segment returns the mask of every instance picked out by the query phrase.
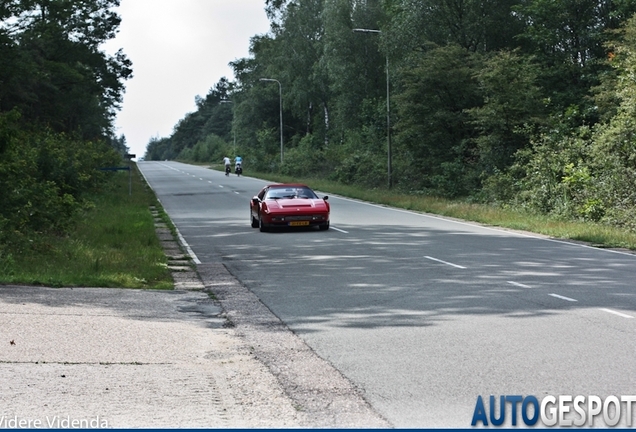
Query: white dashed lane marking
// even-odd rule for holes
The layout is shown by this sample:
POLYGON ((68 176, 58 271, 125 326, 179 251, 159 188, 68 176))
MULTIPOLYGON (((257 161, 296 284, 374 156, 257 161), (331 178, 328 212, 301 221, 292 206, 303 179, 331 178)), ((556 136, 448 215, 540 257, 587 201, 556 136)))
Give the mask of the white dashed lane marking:
POLYGON ((335 230, 342 233, 348 234, 349 232, 335 227, 331 226, 331 229, 335 230))
POLYGON ((511 281, 507 281, 508 283, 518 287, 525 288, 531 288, 530 286, 522 284, 517 282, 511 281))
POLYGON ((453 267, 462 269, 466 269, 466 267, 455 264, 448 262, 435 258, 428 256, 426 256, 424 257, 430 260, 445 264, 453 267))
POLYGON ((577 302, 578 300, 563 296, 562 296, 558 294, 551 293, 550 296, 564 300, 572 302, 577 302))

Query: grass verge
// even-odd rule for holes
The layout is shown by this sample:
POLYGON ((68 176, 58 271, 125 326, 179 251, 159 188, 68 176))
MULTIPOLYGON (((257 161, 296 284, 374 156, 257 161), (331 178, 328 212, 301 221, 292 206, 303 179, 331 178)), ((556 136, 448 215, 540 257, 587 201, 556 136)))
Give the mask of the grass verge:
POLYGON ((542 234, 554 238, 584 242, 596 247, 636 250, 636 234, 616 227, 591 222, 562 220, 518 210, 501 208, 497 206, 471 203, 426 196, 420 196, 397 193, 386 189, 370 189, 352 185, 346 185, 322 179, 310 178, 296 178, 268 173, 245 172, 246 175, 253 176, 275 182, 298 182, 306 184, 319 191, 389 206, 481 223, 487 225, 542 234))
POLYGON ((64 238, 50 236, 38 239, 26 254, 6 255, 0 263, 0 284, 13 284, 42 285, 57 287, 106 287, 172 289, 174 285, 171 274, 167 267, 167 259, 155 232, 154 221, 149 208, 154 205, 164 220, 169 222, 154 194, 137 171, 136 165, 132 164, 132 192, 129 196, 129 172, 115 172, 105 192, 93 198, 95 207, 83 215, 78 222, 74 231, 64 238))
MULTIPOLYGON (((132 194, 129 195, 128 172, 114 173, 110 187, 102 194, 94 198, 95 208, 87 212, 79 221, 74 232, 64 238, 52 237, 40 238, 27 253, 17 255, 5 254, 0 261, 0 283, 40 285, 57 287, 70 286, 172 289, 173 283, 165 255, 155 232, 154 223, 149 207, 153 205, 170 228, 175 229, 154 195, 133 165, 132 194)), ((432 197, 408 195, 382 189, 370 189, 313 178, 294 178, 266 173, 245 173, 274 182, 301 182, 323 192, 390 206, 466 220, 499 227, 533 232, 556 238, 583 241, 598 247, 636 249, 636 234, 614 227, 586 222, 565 221, 498 207, 432 197)))

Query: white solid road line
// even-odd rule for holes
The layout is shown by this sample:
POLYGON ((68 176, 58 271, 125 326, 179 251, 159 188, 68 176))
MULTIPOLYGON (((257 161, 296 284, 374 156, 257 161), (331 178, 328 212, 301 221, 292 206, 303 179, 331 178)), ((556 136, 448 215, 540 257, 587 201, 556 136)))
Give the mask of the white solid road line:
POLYGON ((192 259, 195 264, 201 264, 201 262, 193 251, 190 246, 183 237, 178 229, 175 224, 175 229, 179 239, 182 244, 192 259))
POLYGON ((633 318, 635 317, 625 314, 610 309, 604 308, 600 308, 600 310, 614 314, 620 316, 624 318, 633 318))
POLYGON ((578 300, 563 296, 556 294, 552 293, 548 295, 555 297, 556 298, 557 298, 568 301, 573 302, 577 302, 578 300))
POLYGON ((466 269, 466 267, 455 264, 448 262, 435 258, 429 256, 425 256, 425 258, 451 266, 462 269, 466 269))
POLYGON ((600 248, 579 243, 572 243, 566 240, 562 240, 550 238, 542 237, 536 234, 513 231, 485 225, 480 225, 476 222, 464 221, 460 221, 446 218, 442 216, 438 216, 427 213, 414 211, 376 204, 361 200, 349 198, 333 194, 331 194, 334 198, 363 204, 382 209, 411 214, 420 216, 426 218, 430 218, 455 224, 479 228, 486 230, 499 232, 522 237, 539 239, 568 246, 585 248, 603 252, 607 252, 634 257, 634 253, 604 248, 600 248))
MULTIPOLYGON (((432 216, 406 210, 382 206, 362 201, 349 199, 344 197, 336 196, 340 199, 357 202, 377 207, 406 213, 415 214, 436 219, 448 221, 449 220, 442 217, 432 216)), ((186 249, 188 253, 196 264, 201 264, 201 262, 180 233, 178 229, 176 229, 177 234, 182 244, 186 249)), ((606 308, 599 308, 600 310, 628 319, 634 318, 634 316, 629 315, 606 308)), ((428 256, 424 258, 461 269, 466 269, 466 267, 455 264, 428 256)), ((571 302, 578 302, 578 300, 550 292, 550 296, 571 302)), ((473 226, 477 226, 495 231, 503 231, 495 228, 479 226, 468 222, 449 221, 463 225, 473 226)), ((527 285, 512 281, 507 281, 509 284, 523 288, 533 288, 527 285)), ((332 226, 331 229, 347 234, 350 232, 332 226)), ((167 165, 161 164, 172 170, 179 171, 188 175, 190 174, 167 165)), ((559 243, 565 243, 570 245, 570 243, 553 239, 542 239, 559 243)), ((521 236, 539 238, 532 235, 520 234, 521 236)), ((593 247, 582 245, 591 249, 598 249, 593 247)), ((616 251, 616 252, 627 255, 627 253, 616 251)), ((222 185, 217 185, 221 188, 225 187, 222 185)), ((213 184, 212 180, 207 183, 213 184)), ((234 194, 240 194, 235 191, 234 194)), ((205 179, 198 178, 203 181, 205 179)))

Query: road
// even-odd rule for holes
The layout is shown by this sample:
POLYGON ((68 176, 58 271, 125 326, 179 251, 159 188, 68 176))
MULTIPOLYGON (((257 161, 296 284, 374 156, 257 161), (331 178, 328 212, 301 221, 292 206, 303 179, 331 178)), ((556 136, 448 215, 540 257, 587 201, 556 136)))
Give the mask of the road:
POLYGON ((635 394, 636 377, 636 257, 631 254, 605 250, 462 222, 331 196, 332 214, 330 231, 306 230, 261 233, 249 225, 249 200, 266 183, 255 178, 230 176, 201 167, 171 162, 143 162, 138 165, 190 247, 201 263, 222 263, 318 355, 330 363, 362 391, 369 404, 395 427, 470 427, 478 396, 505 395, 597 395, 603 397, 635 394))

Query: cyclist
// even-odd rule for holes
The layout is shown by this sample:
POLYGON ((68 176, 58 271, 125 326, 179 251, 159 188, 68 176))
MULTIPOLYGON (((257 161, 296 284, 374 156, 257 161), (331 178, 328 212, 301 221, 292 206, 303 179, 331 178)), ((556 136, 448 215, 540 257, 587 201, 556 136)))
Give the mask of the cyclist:
POLYGON ((228 176, 231 171, 231 160, 226 155, 223 160, 225 167, 225 175, 228 176))

